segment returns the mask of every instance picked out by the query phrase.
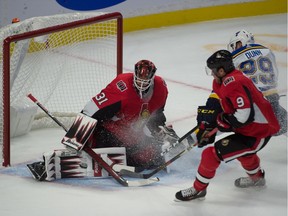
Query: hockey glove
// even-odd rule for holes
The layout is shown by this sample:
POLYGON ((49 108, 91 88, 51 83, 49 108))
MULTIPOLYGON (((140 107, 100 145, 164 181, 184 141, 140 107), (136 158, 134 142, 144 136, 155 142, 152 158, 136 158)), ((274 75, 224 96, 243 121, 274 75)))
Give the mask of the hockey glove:
POLYGON ((173 130, 172 126, 159 126, 160 130, 155 134, 155 138, 159 141, 164 143, 165 142, 170 142, 168 143, 172 144, 176 143, 179 138, 175 131, 173 130))
POLYGON ((216 120, 218 112, 218 111, 212 108, 208 108, 205 106, 199 106, 197 110, 197 120, 198 124, 201 124, 201 122, 206 122, 210 124, 216 124, 216 120))
POLYGON ((202 147, 212 143, 215 141, 216 134, 211 135, 213 136, 207 137, 208 133, 212 131, 214 129, 209 123, 205 122, 201 122, 199 126, 199 130, 196 136, 197 136, 198 146, 199 148, 203 148, 202 147))
POLYGON ((223 113, 220 113, 217 117, 217 126, 219 130, 219 131, 224 132, 232 132, 233 130, 233 129, 228 119, 228 114, 226 114, 222 112, 223 113))

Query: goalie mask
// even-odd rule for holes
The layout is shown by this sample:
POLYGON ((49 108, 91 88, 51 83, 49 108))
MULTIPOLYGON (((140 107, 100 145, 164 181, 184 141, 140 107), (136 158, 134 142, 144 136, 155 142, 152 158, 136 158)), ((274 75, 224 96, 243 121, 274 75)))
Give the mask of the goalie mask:
POLYGON ((147 60, 141 60, 135 64, 134 83, 134 85, 141 95, 142 95, 142 93, 149 89, 149 88, 153 83, 154 76, 157 69, 154 64, 151 61, 147 60))
POLYGON ((241 30, 241 31, 236 32, 231 38, 229 43, 227 47, 230 52, 232 52, 243 46, 246 46, 248 44, 253 44, 254 42, 254 35, 251 33, 245 30, 241 30), (240 42, 242 43, 242 46, 238 47, 237 48, 237 43, 240 42))

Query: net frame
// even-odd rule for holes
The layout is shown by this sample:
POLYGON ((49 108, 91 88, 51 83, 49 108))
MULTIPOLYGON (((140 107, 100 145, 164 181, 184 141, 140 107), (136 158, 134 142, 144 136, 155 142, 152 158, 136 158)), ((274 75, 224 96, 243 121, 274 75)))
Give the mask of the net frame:
POLYGON ((65 30, 72 29, 86 25, 98 23, 114 19, 118 20, 117 21, 117 33, 116 37, 117 43, 116 51, 117 65, 117 74, 121 74, 123 66, 123 18, 121 13, 117 12, 107 13, 93 17, 53 26, 13 35, 9 36, 3 40, 3 70, 2 85, 3 111, 2 115, 3 119, 3 127, 1 137, 2 135, 2 153, 3 159, 2 166, 6 167, 11 165, 10 158, 11 151, 10 146, 10 82, 10 53, 11 43, 19 41, 33 38, 65 30))

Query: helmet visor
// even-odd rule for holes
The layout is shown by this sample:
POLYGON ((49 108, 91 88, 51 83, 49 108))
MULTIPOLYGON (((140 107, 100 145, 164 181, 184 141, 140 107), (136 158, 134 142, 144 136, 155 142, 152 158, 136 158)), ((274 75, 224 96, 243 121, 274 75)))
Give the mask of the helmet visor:
POLYGON ((213 76, 213 73, 214 75, 217 71, 217 69, 215 68, 210 69, 208 66, 205 66, 205 71, 208 76, 213 76))
POLYGON ((139 91, 144 91, 148 89, 151 86, 152 82, 153 77, 154 79, 154 74, 150 72, 149 68, 145 67, 144 67, 137 71, 137 72, 134 77, 134 83, 136 87, 139 91))

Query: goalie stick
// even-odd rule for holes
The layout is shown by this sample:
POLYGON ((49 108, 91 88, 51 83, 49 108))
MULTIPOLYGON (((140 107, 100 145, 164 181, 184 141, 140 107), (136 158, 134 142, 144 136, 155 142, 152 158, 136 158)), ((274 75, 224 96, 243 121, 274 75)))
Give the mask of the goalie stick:
POLYGON ((53 120, 61 127, 67 132, 69 130, 55 117, 40 103, 32 94, 28 94, 27 97, 31 100, 37 105, 53 120))
POLYGON ((196 126, 193 128, 180 138, 174 143, 168 147, 168 148, 163 151, 162 152, 161 154, 162 156, 167 153, 173 148, 175 147, 185 139, 193 133, 198 129, 198 126, 196 126))
MULTIPOLYGON (((198 145, 198 142, 193 143, 195 144, 189 145, 189 147, 185 149, 169 160, 156 168, 156 169, 149 173, 145 173, 147 174, 133 172, 129 170, 124 169, 120 170, 120 174, 135 178, 141 178, 148 179, 160 171, 164 169, 173 162, 179 158, 183 155, 188 152, 194 147, 198 145)), ((198 129, 198 126, 196 126, 188 132, 175 143, 179 143, 181 142, 185 139, 192 133, 198 129)), ((219 129, 215 128, 210 132, 209 132, 207 136, 209 137, 216 133, 218 130, 219 129)))
MULTIPOLYGON (((86 153, 90 156, 104 169, 119 183, 124 186, 130 187, 129 186, 135 187, 138 186, 143 186, 151 184, 159 181, 159 178, 151 178, 129 181, 124 178, 120 175, 110 166, 97 154, 87 145, 85 145, 83 149, 86 153)), ((39 107, 54 121, 67 132, 68 130, 61 122, 57 120, 57 118, 52 115, 32 94, 31 93, 26 96, 29 98, 39 107)))

